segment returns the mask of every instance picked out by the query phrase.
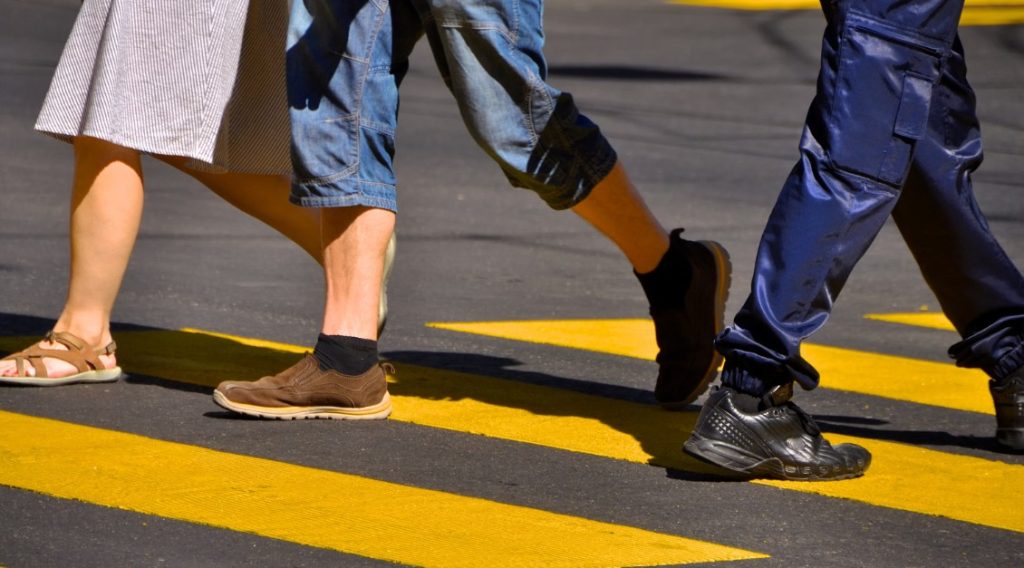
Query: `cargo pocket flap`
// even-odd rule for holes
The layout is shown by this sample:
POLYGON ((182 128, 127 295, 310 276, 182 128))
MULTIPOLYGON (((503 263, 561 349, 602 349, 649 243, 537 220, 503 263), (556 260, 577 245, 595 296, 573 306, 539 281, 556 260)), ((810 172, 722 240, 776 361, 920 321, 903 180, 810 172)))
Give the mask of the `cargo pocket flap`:
POLYGON ((923 136, 926 129, 932 90, 932 80, 925 77, 908 73, 903 78, 902 92, 894 128, 895 134, 906 139, 918 140, 923 136))

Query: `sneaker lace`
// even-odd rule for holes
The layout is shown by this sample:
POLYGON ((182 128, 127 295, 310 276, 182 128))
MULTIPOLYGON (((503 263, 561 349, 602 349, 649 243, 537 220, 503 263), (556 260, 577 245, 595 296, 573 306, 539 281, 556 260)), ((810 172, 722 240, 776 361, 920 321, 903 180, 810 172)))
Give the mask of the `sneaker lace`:
POLYGON ((812 416, 796 405, 788 401, 779 408, 785 409, 785 411, 796 415, 800 420, 805 431, 809 434, 816 437, 820 435, 821 431, 812 416))

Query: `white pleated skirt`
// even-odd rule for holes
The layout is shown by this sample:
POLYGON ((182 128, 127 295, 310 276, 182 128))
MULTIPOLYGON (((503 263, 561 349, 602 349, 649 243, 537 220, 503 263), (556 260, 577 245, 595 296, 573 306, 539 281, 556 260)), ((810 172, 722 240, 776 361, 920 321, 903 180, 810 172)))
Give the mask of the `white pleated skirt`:
POLYGON ((36 124, 36 129, 64 140, 83 135, 97 138, 147 153, 188 157, 193 165, 204 169, 277 174, 290 172, 289 151, 290 136, 284 70, 287 0, 85 0, 64 50, 36 124))

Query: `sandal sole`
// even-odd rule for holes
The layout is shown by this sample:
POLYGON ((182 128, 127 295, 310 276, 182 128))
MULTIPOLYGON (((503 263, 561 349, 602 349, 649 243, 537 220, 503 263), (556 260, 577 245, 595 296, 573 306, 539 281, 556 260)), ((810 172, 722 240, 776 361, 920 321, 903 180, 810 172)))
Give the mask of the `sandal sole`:
POLYGON ((111 369, 92 371, 57 378, 29 376, 23 377, 0 377, 0 384, 6 384, 28 386, 38 386, 42 387, 53 386, 58 386, 83 383, 100 383, 117 381, 123 374, 120 367, 115 367, 111 369))

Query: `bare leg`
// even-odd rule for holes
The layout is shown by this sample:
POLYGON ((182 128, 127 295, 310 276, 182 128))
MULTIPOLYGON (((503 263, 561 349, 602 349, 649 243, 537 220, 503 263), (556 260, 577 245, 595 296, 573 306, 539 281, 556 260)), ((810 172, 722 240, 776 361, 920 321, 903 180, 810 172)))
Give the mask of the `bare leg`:
MULTIPOLYGON (((212 173, 200 171, 186 167, 187 160, 179 157, 160 156, 159 158, 195 178, 233 206, 266 224, 297 244, 323 266, 323 249, 321 245, 321 210, 297 207, 289 202, 290 182, 288 176, 263 175, 236 173, 212 173)), ((386 286, 395 250, 395 240, 393 234, 388 244, 388 258, 384 263, 385 271, 381 288, 378 311, 378 332, 383 329, 387 316, 386 286)))
MULTIPOLYGON (((95 138, 79 137, 75 139, 75 172, 71 200, 70 233, 70 277, 68 295, 64 308, 54 327, 55 331, 71 332, 93 346, 102 347, 112 340, 109 329, 111 312, 124 275, 140 224, 143 205, 143 183, 139 153, 95 138)), ((62 361, 46 358, 44 362, 49 376, 65 376, 75 372, 74 367, 62 361)), ((10 377, 15 371, 13 362, 3 362, 0 373, 10 377)), ((103 355, 100 360, 109 368, 115 364, 114 355, 103 355)), ((64 349, 62 345, 42 342, 46 349, 64 349)))
POLYGON ((341 335, 376 340, 378 336, 377 325, 385 252, 395 224, 395 213, 386 210, 362 207, 322 208, 321 224, 326 285, 325 311, 322 332, 328 335, 341 335))
POLYGON ((621 163, 617 163, 612 171, 593 189, 588 197, 571 209, 615 243, 625 255, 638 273, 647 273, 655 268, 669 248, 668 234, 646 205, 632 184, 621 163))
POLYGON ((320 211, 293 206, 288 200, 290 181, 287 175, 266 175, 239 173, 210 173, 186 167, 188 160, 180 157, 160 156, 160 159, 195 178, 216 194, 238 209, 266 224, 297 244, 320 264, 322 264, 322 252, 320 234, 320 211))

